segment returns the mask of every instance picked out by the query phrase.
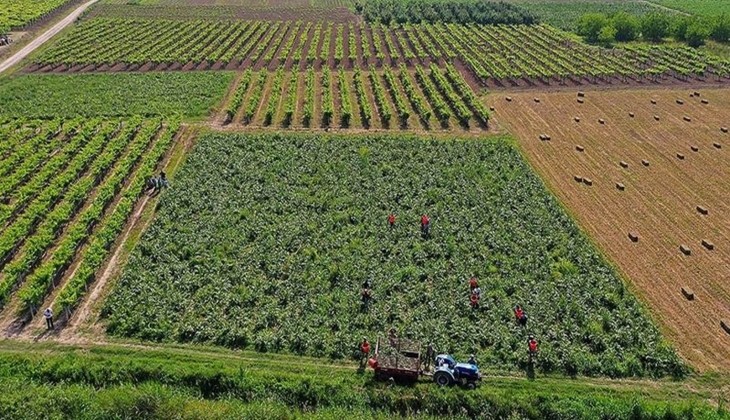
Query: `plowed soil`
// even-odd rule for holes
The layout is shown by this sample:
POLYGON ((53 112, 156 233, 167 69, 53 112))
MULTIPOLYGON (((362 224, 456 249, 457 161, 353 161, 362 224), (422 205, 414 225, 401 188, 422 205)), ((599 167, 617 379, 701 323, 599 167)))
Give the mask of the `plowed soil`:
POLYGON ((730 124, 730 89, 701 90, 699 98, 689 90, 588 91, 580 104, 576 92, 493 94, 487 100, 497 122, 514 133, 528 159, 585 230, 615 264, 646 305, 663 331, 685 359, 699 371, 730 371, 730 334, 720 326, 723 319, 730 323, 730 135, 720 130, 730 124), (682 295, 683 286, 695 292, 693 301, 682 295), (575 177, 590 178, 592 185, 576 181, 575 177), (715 249, 710 250, 702 244, 703 240, 711 242, 715 249), (550 135, 550 141, 540 141, 539 135, 550 135), (697 205, 707 209, 706 216, 697 210, 697 205), (690 249, 689 256, 680 250, 681 245, 690 249), (631 241, 629 233, 638 235, 638 242, 631 241))

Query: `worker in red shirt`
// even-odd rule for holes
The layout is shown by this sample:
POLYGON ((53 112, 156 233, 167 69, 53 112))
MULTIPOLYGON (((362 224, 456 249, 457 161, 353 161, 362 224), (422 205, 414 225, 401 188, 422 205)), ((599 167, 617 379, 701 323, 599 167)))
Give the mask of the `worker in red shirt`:
POLYGON ((522 326, 526 326, 527 322, 527 316, 524 310, 522 309, 520 305, 516 305, 514 309, 514 314, 517 322, 522 326))
POLYGON ((472 276, 469 281, 470 290, 474 291, 473 290, 478 287, 478 282, 476 277, 474 276, 472 276))
POLYGON ((360 345, 361 357, 361 365, 364 365, 369 355, 371 348, 370 344, 366 337, 363 337, 363 340, 360 345))
POLYGON ((538 343, 534 336, 530 335, 528 341, 528 345, 529 357, 531 363, 533 358, 537 355, 538 351, 538 343))
POLYGON ((388 215, 387 219, 389 226, 391 229, 394 228, 396 220, 396 216, 392 213, 388 215))
POLYGON ((424 237, 428 237, 430 232, 430 219, 427 214, 423 214, 421 217, 421 228, 422 234, 424 237))
POLYGON ((473 309, 477 309, 479 306, 479 302, 480 298, 479 294, 473 293, 471 293, 470 296, 470 304, 473 309))

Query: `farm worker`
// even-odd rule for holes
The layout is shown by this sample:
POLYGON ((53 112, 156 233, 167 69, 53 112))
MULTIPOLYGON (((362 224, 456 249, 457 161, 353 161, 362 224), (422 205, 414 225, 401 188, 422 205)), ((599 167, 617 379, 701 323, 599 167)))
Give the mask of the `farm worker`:
POLYGON ((429 370, 431 362, 435 357, 435 351, 433 345, 433 343, 429 343, 426 350, 425 361, 425 370, 429 370))
POLYGON ((396 347, 397 343, 397 336, 395 328, 391 328, 389 331, 388 336, 389 342, 392 347, 396 347))
POLYGON ((169 187, 169 183, 166 177, 166 173, 163 171, 161 171, 158 180, 158 184, 157 188, 161 190, 163 188, 169 187))
POLYGON ((525 326, 526 326, 527 320, 528 319, 526 314, 520 305, 516 305, 514 309, 514 313, 516 320, 520 325, 525 326))
POLYGON ((154 176, 148 180, 147 185, 147 190, 151 195, 156 190, 158 183, 158 177, 154 176))
POLYGON ((479 298, 481 298, 481 290, 478 286, 472 290, 472 294, 476 295, 479 298))
POLYGON ((387 220, 390 228, 394 228, 396 220, 396 216, 392 213, 388 215, 387 220))
POLYGON ((371 289, 367 288, 364 288, 361 293, 362 300, 365 304, 366 303, 371 299, 372 299, 372 293, 371 289))
POLYGON ((476 361, 475 356, 474 354, 471 354, 469 360, 468 358, 468 363, 473 365, 477 365, 476 361))
POLYGON ((148 187, 151 191, 150 195, 154 195, 159 193, 164 187, 169 187, 169 183, 166 177, 165 172, 160 172, 159 177, 153 177, 148 183, 148 187))
POLYGON ((478 307, 479 303, 479 296, 476 294, 472 293, 470 297, 470 303, 472 308, 475 309, 478 307))
POLYGON ((424 237, 428 237, 430 230, 430 219, 427 214, 423 214, 421 217, 421 230, 424 237))
POLYGON ((538 350, 538 343, 534 336, 530 335, 528 341, 528 346, 530 361, 537 354, 538 350))
POLYGON ((53 318, 53 310, 49 307, 47 308, 46 308, 43 314, 45 318, 48 330, 54 329, 53 318))
POLYGON ((478 287, 478 282, 476 277, 474 276, 472 276, 469 281, 470 290, 473 290, 478 287))
POLYGON ((361 365, 365 366, 364 365, 369 355, 371 348, 370 344, 366 337, 363 337, 363 340, 360 345, 361 359, 361 365))

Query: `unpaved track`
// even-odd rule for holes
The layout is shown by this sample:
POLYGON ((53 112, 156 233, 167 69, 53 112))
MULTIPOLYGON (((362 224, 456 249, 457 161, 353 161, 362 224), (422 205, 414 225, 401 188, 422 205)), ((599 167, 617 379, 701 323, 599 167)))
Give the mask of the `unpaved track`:
POLYGON ((584 105, 577 102, 576 92, 513 94, 509 103, 503 94, 489 96, 488 103, 496 108, 495 118, 514 131, 528 159, 582 226, 623 273, 682 356, 700 371, 730 371, 730 335, 720 327, 720 319, 730 320, 730 154, 730 134, 722 133, 720 127, 730 125, 730 95, 727 89, 701 91, 701 98, 689 97, 690 90, 670 90, 610 92, 587 91, 584 105), (687 286, 695 292, 695 300, 691 301, 682 296, 681 288, 687 286), (574 176, 592 178, 593 186, 574 181, 574 176), (700 245, 703 238, 715 243, 712 252, 700 245), (641 237, 636 244, 628 238, 628 232, 636 232, 641 237), (679 244, 690 246, 691 255, 682 255, 679 244), (695 209, 698 205, 709 208, 709 215, 702 215, 695 209), (539 134, 550 134, 551 141, 539 141, 539 134), (624 183, 625 191, 618 190, 616 183, 624 183), (629 168, 621 168, 619 161, 628 162, 629 168), (585 147, 583 152, 576 151, 577 144, 585 147), (649 166, 642 165, 641 159, 649 160, 649 166), (709 99, 709 104, 701 104, 701 99, 709 99), (651 98, 657 99, 657 105, 650 104, 651 98), (684 105, 677 104, 676 99, 683 99, 684 105), (683 116, 692 117, 690 122, 684 121, 683 116))
POLYGON ((0 64, 0 74, 1 74, 18 63, 69 25, 73 23, 87 8, 99 0, 90 0, 77 8, 71 13, 48 30, 39 36, 12 56, 0 64))

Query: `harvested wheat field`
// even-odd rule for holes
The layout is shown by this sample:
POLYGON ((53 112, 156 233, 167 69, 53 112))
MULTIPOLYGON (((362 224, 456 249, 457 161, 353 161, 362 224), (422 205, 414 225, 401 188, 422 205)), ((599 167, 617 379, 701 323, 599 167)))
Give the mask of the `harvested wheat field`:
POLYGON ((487 98, 497 122, 515 134, 526 156, 545 181, 628 280, 684 358, 699 371, 729 371, 730 367, 730 138, 726 128, 730 123, 730 90, 638 90, 623 91, 499 94, 487 98))

